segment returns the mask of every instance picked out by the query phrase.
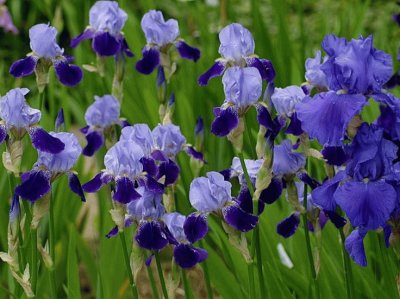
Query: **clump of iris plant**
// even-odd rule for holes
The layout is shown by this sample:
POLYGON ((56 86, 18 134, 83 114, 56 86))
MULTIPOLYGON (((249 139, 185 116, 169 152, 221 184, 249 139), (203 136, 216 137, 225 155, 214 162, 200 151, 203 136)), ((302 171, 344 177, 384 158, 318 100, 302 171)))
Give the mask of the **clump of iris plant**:
POLYGON ((10 73, 15 77, 22 77, 30 75, 35 71, 39 91, 42 92, 49 81, 48 72, 50 67, 54 66, 55 72, 58 79, 63 85, 70 86, 76 86, 82 79, 83 75, 82 71, 78 66, 70 64, 73 60, 73 57, 64 55, 64 50, 57 44, 56 39, 57 32, 56 28, 47 24, 37 24, 30 28, 29 33, 30 45, 32 52, 28 54, 26 58, 14 62, 10 68, 10 73))
POLYGON ((143 74, 151 74, 159 65, 163 68, 162 72, 168 71, 169 75, 171 72, 171 67, 168 52, 174 46, 182 58, 197 61, 200 57, 200 51, 197 49, 190 46, 181 39, 179 37, 180 33, 177 20, 173 19, 165 20, 161 11, 151 10, 142 17, 141 26, 146 38, 147 44, 142 51, 143 58, 137 62, 136 69, 143 74))

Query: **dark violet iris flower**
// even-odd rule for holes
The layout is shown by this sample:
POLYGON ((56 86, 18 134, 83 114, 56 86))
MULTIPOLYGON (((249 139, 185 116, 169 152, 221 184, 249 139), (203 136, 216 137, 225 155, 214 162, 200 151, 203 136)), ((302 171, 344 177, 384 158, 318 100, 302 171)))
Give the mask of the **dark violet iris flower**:
POLYGON ((250 107, 256 104, 262 93, 262 79, 257 69, 253 67, 246 67, 242 68, 238 67, 231 67, 226 70, 222 79, 224 87, 225 101, 221 107, 214 108, 215 119, 212 124, 211 131, 218 136, 226 136, 239 125, 239 117, 242 117, 250 107))
POLYGON ((14 189, 17 195, 31 202, 35 202, 46 194, 51 190, 51 183, 63 174, 67 174, 69 178, 69 186, 72 192, 76 193, 84 202, 85 199, 81 185, 77 176, 71 169, 76 163, 82 151, 82 149, 75 135, 71 133, 61 132, 56 133, 50 132, 51 136, 60 140, 65 146, 61 152, 54 154, 38 150, 38 159, 31 171, 21 174, 22 183, 14 189))
POLYGON ((224 180, 224 176, 217 172, 208 172, 206 177, 200 177, 193 180, 190 186, 189 198, 192 206, 199 212, 204 215, 214 212, 221 212, 225 221, 231 226, 239 231, 246 232, 254 228, 258 222, 258 217, 246 211, 240 206, 240 202, 233 199, 231 195, 231 183, 224 180))
POLYGON ((203 261, 209 256, 206 250, 192 246, 192 243, 203 238, 206 234, 208 230, 207 220, 205 216, 201 215, 192 214, 187 217, 176 212, 165 214, 163 217, 164 222, 167 226, 173 238, 171 243, 175 245, 173 252, 175 262, 182 268, 190 268, 203 261))
POLYGON ((120 115, 120 103, 114 96, 110 95, 106 95, 102 97, 95 96, 95 100, 93 104, 88 107, 85 114, 85 118, 87 126, 81 129, 81 131, 85 136, 87 141, 87 145, 83 150, 83 155, 92 156, 104 143, 105 135, 107 132, 107 130, 116 124, 121 124, 120 115))
POLYGON ((275 77, 275 71, 271 62, 266 59, 260 59, 254 54, 255 44, 252 34, 244 27, 240 24, 234 23, 227 26, 220 31, 219 36, 220 43, 219 52, 221 58, 217 59, 215 63, 211 68, 198 78, 198 83, 201 85, 207 85, 209 80, 214 77, 221 75, 232 66, 245 67, 256 67, 262 79, 271 82, 275 77))
POLYGON ((129 48, 125 38, 121 31, 128 17, 125 11, 121 9, 116 1, 97 1, 91 8, 89 12, 89 25, 83 33, 72 39, 71 43, 71 47, 74 48, 81 42, 85 40, 92 39, 92 49, 100 56, 112 56, 122 54, 132 57, 133 55, 129 48))
POLYGON ((146 176, 143 170, 142 158, 144 157, 144 153, 139 145, 130 140, 125 140, 121 139, 108 150, 104 158, 104 165, 107 168, 97 175, 90 181, 83 185, 83 190, 87 192, 96 192, 105 185, 115 181, 115 190, 112 197, 115 201, 123 204, 127 204, 132 201, 139 199, 141 196, 136 189, 137 185, 146 185, 151 190, 161 191, 158 183, 153 180, 150 176, 146 176))
POLYGON ((140 73, 149 74, 153 72, 156 67, 160 65, 163 66, 163 60, 162 56, 166 53, 173 44, 182 58, 192 60, 196 62, 200 57, 200 52, 199 50, 188 45, 183 40, 179 38, 180 33, 177 20, 172 19, 165 21, 161 11, 151 10, 142 17, 141 26, 146 38, 147 44, 142 51, 143 58, 136 63, 136 68, 140 73))
POLYGON ((35 71, 36 73, 39 89, 42 90, 48 82, 48 69, 53 65, 58 79, 63 85, 70 86, 75 86, 82 80, 83 72, 78 66, 70 64, 74 58, 64 55, 64 50, 60 48, 56 41, 57 32, 56 28, 46 24, 37 24, 30 28, 29 32, 30 42, 32 53, 28 54, 26 58, 14 62, 10 68, 10 74, 16 77, 22 77, 30 75, 35 71))
POLYGON ((64 143, 57 138, 51 135, 37 125, 41 118, 41 113, 39 110, 32 108, 26 103, 25 96, 30 90, 26 88, 18 88, 10 90, 5 96, 0 98, 0 117, 3 121, 0 121, 0 144, 5 141, 7 135, 11 138, 20 140, 27 132, 30 136, 34 147, 40 151, 56 154, 61 152, 64 148, 64 143))

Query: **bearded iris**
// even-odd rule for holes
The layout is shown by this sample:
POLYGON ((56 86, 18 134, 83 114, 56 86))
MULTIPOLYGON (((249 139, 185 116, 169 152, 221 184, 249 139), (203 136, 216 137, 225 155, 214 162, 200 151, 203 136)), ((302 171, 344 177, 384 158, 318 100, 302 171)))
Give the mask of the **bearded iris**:
POLYGON ((57 44, 56 39, 57 32, 56 28, 46 24, 38 24, 30 28, 29 32, 30 42, 32 53, 28 54, 26 58, 14 62, 10 68, 10 74, 16 77, 22 77, 30 75, 35 71, 37 79, 38 86, 41 92, 48 82, 48 69, 53 65, 58 79, 61 83, 67 86, 76 86, 82 79, 83 75, 82 71, 78 66, 70 64, 73 60, 73 57, 64 55, 64 50, 57 44))

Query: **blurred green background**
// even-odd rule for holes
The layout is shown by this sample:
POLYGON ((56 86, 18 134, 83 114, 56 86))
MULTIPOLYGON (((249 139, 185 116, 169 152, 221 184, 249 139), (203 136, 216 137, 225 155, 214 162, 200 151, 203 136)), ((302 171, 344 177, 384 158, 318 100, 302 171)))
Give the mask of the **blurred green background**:
MULTIPOLYGON (((373 34, 375 47, 392 54, 396 71, 399 65, 395 59, 400 43, 400 29, 392 19, 392 14, 399 12, 396 1, 326 0, 317 1, 301 0, 235 0, 181 1, 123 0, 118 3, 129 15, 124 31, 129 45, 137 57, 127 60, 122 116, 132 123, 146 123, 153 128, 158 122, 158 101, 154 74, 147 76, 137 73, 134 66, 146 41, 139 25, 142 15, 150 9, 162 10, 166 18, 178 19, 182 36, 189 44, 201 48, 202 58, 195 64, 190 61, 179 61, 177 71, 172 80, 170 89, 176 96, 174 123, 179 125, 188 142, 194 142, 194 128, 197 117, 202 116, 205 122, 205 156, 208 163, 201 171, 221 170, 230 166, 234 154, 229 141, 210 135, 210 125, 213 119, 212 108, 221 104, 224 98, 220 78, 213 79, 207 87, 199 87, 196 81, 198 76, 208 68, 218 56, 218 31, 231 22, 240 22, 253 33, 256 44, 256 52, 260 57, 272 60, 277 73, 276 86, 281 87, 294 84, 301 84, 304 80, 304 61, 318 50, 323 37, 328 33, 350 38, 373 34)), ((68 181, 64 178, 56 182, 53 189, 56 211, 56 268, 61 298, 91 298, 130 298, 121 249, 117 240, 107 240, 103 236, 113 226, 108 211, 111 206, 110 195, 104 190, 96 196, 88 196, 88 203, 82 205, 77 197, 66 191, 68 181), (96 231, 100 222, 102 232, 100 238, 96 231), (97 210, 100 205, 100 216, 97 210)), ((7 72, 12 62, 23 57, 30 51, 28 33, 30 26, 39 23, 49 23, 59 30, 58 40, 65 53, 75 56, 77 65, 97 63, 89 42, 84 42, 75 49, 69 47, 70 39, 84 30, 88 23, 88 12, 94 1, 78 0, 8 0, 6 4, 20 33, 16 36, 0 31, 0 95, 15 87, 28 87, 32 92, 26 97, 32 106, 38 106, 39 99, 34 76, 16 80, 7 72)), ((295 236, 286 240, 276 234, 275 229, 277 223, 291 213, 290 208, 282 197, 279 202, 267 208, 261 218, 261 242, 267 289, 269 298, 309 298, 311 283, 303 230, 299 229, 295 236), (278 243, 282 243, 294 265, 291 270, 280 263, 277 247, 278 243)), ((41 124, 47 130, 53 129, 55 115, 60 107, 64 107, 67 129, 75 132, 84 125, 84 112, 95 96, 110 93, 114 68, 113 59, 107 60, 106 77, 85 71, 83 81, 76 88, 68 88, 59 84, 51 70, 51 82, 46 91, 46 107, 41 124)), ((204 245, 209 251, 208 267, 216 296, 227 298, 247 297, 247 278, 246 265, 239 252, 230 245, 225 234, 216 218, 210 218, 211 230, 204 245)), ((365 241, 369 265, 365 269, 352 264, 356 298, 399 298, 395 279, 399 280, 399 260, 391 249, 385 249, 381 233, 369 233, 365 241)), ((341 247, 338 231, 329 223, 323 231, 318 280, 322 298, 346 297, 341 247)), ((0 251, 6 251, 9 192, 6 170, 0 165, 0 251)), ((189 166, 189 158, 182 154, 177 158, 182 170, 176 194, 180 212, 187 213, 191 211, 187 195, 193 174, 189 166)), ((93 159, 81 157, 76 167, 82 182, 86 182, 103 167, 102 162, 103 150, 93 159)), ((247 117, 249 138, 245 142, 245 156, 255 159, 254 150, 258 129, 253 110, 247 117)), ((7 298, 14 285, 5 264, 0 262, 0 298, 7 298)), ((200 265, 188 273, 197 298, 206 296, 200 265)), ((138 281, 139 293, 145 298, 152 296, 143 270, 138 281)), ((48 274, 42 266, 38 290, 46 299, 48 291, 48 274)), ((28 144, 24 159, 23 170, 30 169, 36 158, 36 152, 28 144)), ((44 217, 40 231, 44 243, 47 235, 46 221, 44 217)), ((170 251, 163 255, 165 266, 169 268, 170 251)), ((322 179, 322 166, 314 172, 322 179)), ((376 106, 369 111, 376 116, 376 106)))

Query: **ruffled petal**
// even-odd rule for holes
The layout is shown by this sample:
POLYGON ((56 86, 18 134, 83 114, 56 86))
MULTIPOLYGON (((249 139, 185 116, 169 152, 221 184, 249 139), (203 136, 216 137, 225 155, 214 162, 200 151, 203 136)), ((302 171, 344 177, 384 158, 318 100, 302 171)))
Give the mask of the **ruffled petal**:
POLYGON ((211 130, 214 135, 221 137, 223 137, 227 135, 234 129, 238 126, 239 121, 237 112, 234 108, 230 107, 229 107, 225 109, 219 109, 221 108, 214 109, 214 114, 216 117, 213 122, 211 126, 211 130))
POLYGON ((143 166, 143 171, 150 175, 150 176, 154 177, 156 176, 158 172, 158 168, 154 159, 145 157, 142 157, 140 160, 143 166))
POLYGON ((71 190, 73 192, 79 196, 81 198, 82 202, 85 202, 86 200, 81 184, 79 180, 78 176, 73 173, 69 173, 68 175, 69 181, 69 187, 71 190))
POLYGON ((246 60, 248 68, 249 67, 253 67, 257 68, 263 80, 265 80, 269 82, 273 81, 275 77, 275 71, 271 61, 270 61, 266 59, 261 59, 253 57, 254 58, 247 58, 246 60))
POLYGON ((185 235, 187 239, 190 243, 195 243, 195 242, 204 238, 208 231, 207 216, 203 214, 191 213, 193 214, 188 215, 184 223, 183 227, 185 235))
POLYGON ((361 182, 347 182, 338 188, 334 195, 336 201, 347 215, 354 227, 360 226, 370 230, 376 229, 384 225, 389 218, 392 211, 394 210, 397 198, 396 192, 390 184, 383 182, 373 182, 371 181, 367 183, 361 182))
POLYGON ((113 195, 113 200, 123 204, 128 204, 128 203, 141 197, 141 195, 135 190, 133 182, 129 178, 125 177, 121 177, 116 180, 116 189, 113 195))
POLYGON ((152 250, 160 250, 168 244, 168 240, 165 233, 162 228, 159 222, 155 221, 141 221, 138 228, 136 232, 135 239, 139 245, 141 247, 145 249, 152 250))
POLYGON ((29 201, 34 202, 42 197, 49 192, 51 187, 50 182, 50 178, 48 174, 42 171, 33 170, 33 171, 24 174, 22 183, 16 187, 15 192, 17 195, 29 201))
POLYGON ((38 127, 37 127, 29 129, 29 133, 31 138, 32 144, 37 150, 44 152, 55 154, 57 154, 64 150, 65 146, 65 145, 61 140, 57 138, 52 136, 43 129, 38 127))
POLYGON ((234 204, 225 207, 222 209, 223 215, 224 218, 227 223, 234 228, 242 232, 246 232, 251 230, 255 228, 258 222, 258 217, 248 213, 241 209, 238 204, 234 204))
POLYGON ((312 195, 313 203, 317 205, 326 211, 336 211, 336 202, 334 198, 334 194, 338 187, 341 181, 343 181, 347 176, 344 171, 340 171, 331 179, 324 182, 323 184, 312 191, 312 195))
POLYGON ((204 86, 207 85, 209 80, 215 77, 220 76, 222 75, 225 69, 225 64, 222 62, 218 61, 214 63, 209 70, 208 70, 198 78, 198 83, 200 86, 204 86))
POLYGON ((95 30, 90 28, 88 28, 80 34, 72 39, 70 43, 71 48, 75 48, 79 43, 85 40, 91 39, 93 38, 95 34, 95 30))
POLYGON ((282 194, 283 188, 282 180, 278 178, 274 177, 273 177, 268 187, 261 192, 260 196, 260 200, 267 204, 271 204, 275 202, 280 196, 282 194))
POLYGON ((85 147, 82 152, 83 155, 88 156, 93 156, 94 153, 100 149, 104 142, 104 138, 102 134, 96 131, 93 131, 91 132, 85 136, 87 141, 87 145, 85 147))
POLYGON ((200 57, 200 51, 196 48, 190 46, 186 43, 183 41, 177 41, 176 43, 176 47, 178 51, 180 56, 185 59, 189 59, 194 61, 195 63, 200 57))
POLYGON ((10 74, 14 76, 15 77, 22 77, 27 76, 33 73, 35 69, 37 62, 38 59, 32 56, 27 56, 26 58, 15 61, 11 66, 9 70, 10 74))
POLYGON ((101 56, 112 56, 117 54, 121 47, 121 45, 119 41, 113 36, 108 32, 99 32, 94 36, 92 44, 92 48, 93 48, 95 52, 101 56))
POLYGON ((62 61, 57 61, 54 66, 55 68, 55 72, 58 79, 63 85, 71 87, 75 86, 81 81, 83 77, 83 73, 79 66, 69 64, 68 62, 62 61))
POLYGON ((304 98, 304 100, 296 105, 297 116, 301 123, 302 129, 309 134, 310 138, 317 139, 322 145, 337 146, 342 145, 347 127, 350 122, 355 115, 358 114, 366 103, 365 97, 361 95, 339 94, 332 91, 329 92, 316 94, 313 98, 309 97, 304 98))
POLYGON ((142 51, 143 58, 136 63, 136 70, 141 73, 146 75, 152 73, 156 67, 160 64, 160 54, 158 50, 154 48, 145 47, 142 51))

